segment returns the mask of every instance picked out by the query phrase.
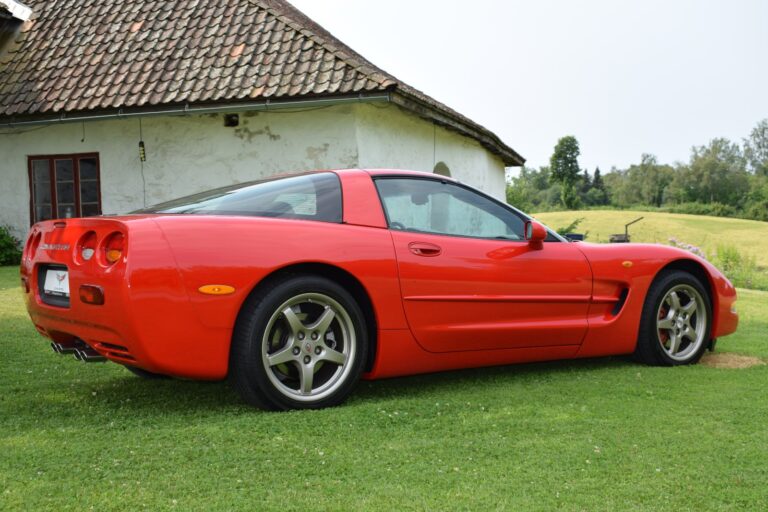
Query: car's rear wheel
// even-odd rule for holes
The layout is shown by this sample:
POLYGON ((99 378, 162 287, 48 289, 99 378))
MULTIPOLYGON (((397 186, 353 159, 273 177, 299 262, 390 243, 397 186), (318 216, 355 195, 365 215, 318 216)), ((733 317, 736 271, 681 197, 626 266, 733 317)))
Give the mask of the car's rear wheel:
POLYGON ((668 366, 697 363, 709 345, 711 333, 712 317, 710 299, 702 284, 692 274, 674 269, 661 273, 651 286, 645 301, 635 356, 640 361, 648 364, 668 366))
POLYGON ((230 377, 236 388, 247 402, 266 409, 318 408, 336 405, 344 401, 352 391, 361 374, 367 351, 365 317, 353 296, 337 283, 321 277, 309 275, 295 275, 271 283, 250 297, 243 306, 233 337, 230 360, 230 377))

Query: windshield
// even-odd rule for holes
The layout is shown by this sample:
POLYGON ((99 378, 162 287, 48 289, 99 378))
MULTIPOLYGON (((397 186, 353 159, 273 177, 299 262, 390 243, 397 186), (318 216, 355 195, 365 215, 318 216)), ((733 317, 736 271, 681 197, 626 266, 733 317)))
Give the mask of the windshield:
POLYGON ((229 186, 185 197, 133 212, 137 214, 157 213, 168 214, 222 215, 253 216, 310 220, 341 223, 342 218, 342 202, 339 178, 334 173, 326 172, 270 179, 229 186))

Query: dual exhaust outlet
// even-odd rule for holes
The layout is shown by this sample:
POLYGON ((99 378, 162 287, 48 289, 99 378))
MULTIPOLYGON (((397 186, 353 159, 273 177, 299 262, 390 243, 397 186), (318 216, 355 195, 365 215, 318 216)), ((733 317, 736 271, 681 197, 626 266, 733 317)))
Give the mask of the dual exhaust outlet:
POLYGON ((51 346, 54 352, 61 355, 72 354, 76 360, 88 363, 93 362, 106 362, 107 358, 103 356, 83 342, 78 340, 73 343, 65 344, 64 343, 52 342, 51 346))

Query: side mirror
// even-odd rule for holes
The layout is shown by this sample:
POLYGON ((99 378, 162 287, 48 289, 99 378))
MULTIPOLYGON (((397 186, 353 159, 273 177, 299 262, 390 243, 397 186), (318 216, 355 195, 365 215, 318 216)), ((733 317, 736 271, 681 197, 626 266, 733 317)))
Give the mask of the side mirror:
POLYGON ((528 220, 525 225, 525 238, 528 242, 533 243, 539 243, 545 240, 547 236, 547 232, 543 225, 533 220, 528 220))

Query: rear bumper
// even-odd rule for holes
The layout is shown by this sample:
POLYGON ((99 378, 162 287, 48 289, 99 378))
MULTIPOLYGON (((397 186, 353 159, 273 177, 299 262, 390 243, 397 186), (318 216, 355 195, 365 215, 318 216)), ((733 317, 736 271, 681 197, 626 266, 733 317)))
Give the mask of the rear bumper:
POLYGON ((138 367, 156 373, 196 379, 217 380, 226 377, 229 342, 232 330, 211 328, 202 325, 187 311, 177 310, 163 321, 153 312, 147 310, 148 305, 121 307, 113 300, 110 306, 110 298, 120 294, 116 290, 104 290, 107 302, 104 306, 92 306, 80 303, 78 297, 73 294, 70 310, 45 305, 33 291, 25 295, 29 316, 39 333, 56 342, 67 345, 82 341, 108 359, 116 363, 138 367))

